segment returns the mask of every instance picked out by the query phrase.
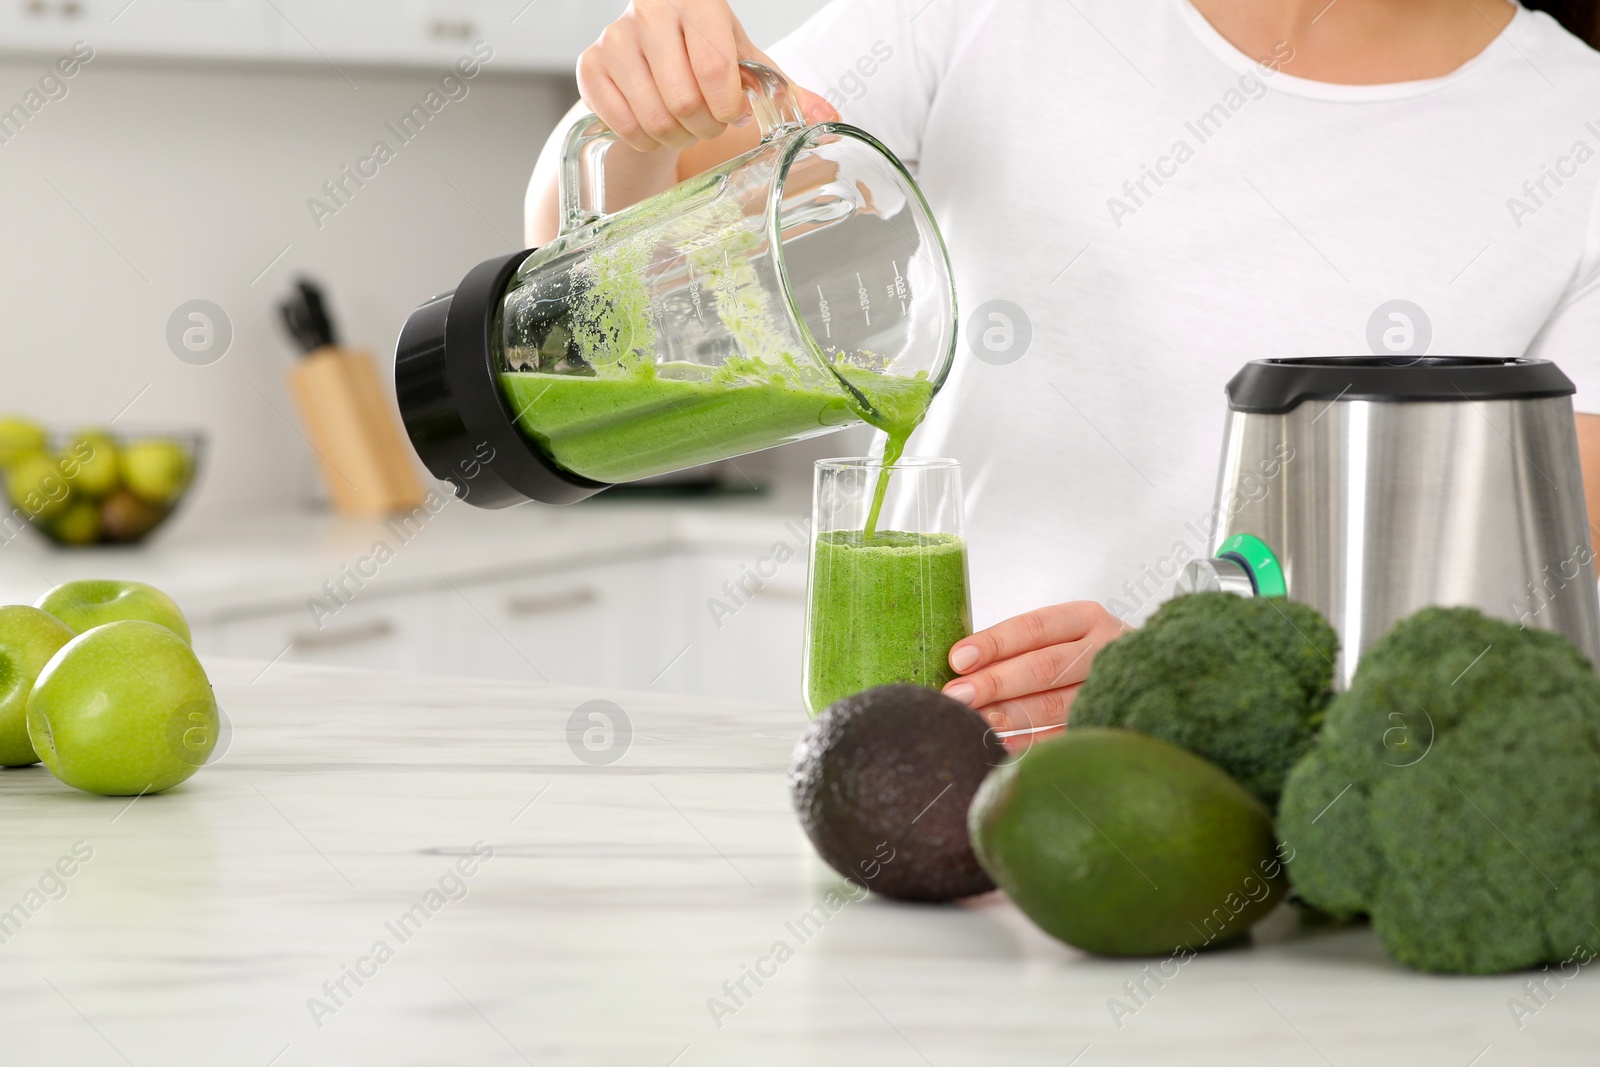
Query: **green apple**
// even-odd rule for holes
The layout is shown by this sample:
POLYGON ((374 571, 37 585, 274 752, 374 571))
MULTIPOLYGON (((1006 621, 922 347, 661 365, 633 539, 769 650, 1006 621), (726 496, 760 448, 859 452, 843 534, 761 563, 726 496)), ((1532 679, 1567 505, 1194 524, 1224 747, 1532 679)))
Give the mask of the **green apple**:
POLYGON ((12 416, 0 417, 0 466, 5 466, 24 455, 45 450, 47 446, 47 436, 43 428, 28 420, 12 416))
POLYGON ((49 524, 49 528, 57 540, 65 544, 78 546, 93 544, 99 540, 102 529, 99 505, 92 501, 75 501, 49 524))
POLYGON ((57 586, 39 599, 34 606, 55 616, 80 635, 97 626, 122 620, 143 620, 162 625, 189 643, 191 634, 183 613, 171 598, 152 586, 140 582, 97 579, 71 581, 57 586))
POLYGON ((59 458, 59 465, 73 491, 95 497, 105 496, 119 485, 119 463, 117 445, 108 435, 99 432, 85 431, 73 440, 59 458))
POLYGON ((147 621, 110 622, 75 637, 46 664, 27 701, 28 735, 43 764, 64 783, 87 792, 118 796, 160 792, 188 779, 205 762, 216 746, 221 721, 212 689, 204 671, 188 644, 167 628, 147 621))
POLYGON ((190 472, 190 461, 188 451, 180 442, 153 439, 129 443, 122 451, 120 465, 123 484, 132 492, 154 504, 170 503, 178 497, 186 486, 190 472))
POLYGON ((75 636, 72 630, 46 612, 27 606, 0 607, 0 766, 24 766, 39 762, 39 758, 29 740, 26 722, 26 703, 38 676, 54 655, 75 636))
POLYGON ((13 503, 31 518, 49 519, 64 510, 70 498, 69 486, 53 459, 44 452, 32 452, 15 459, 6 469, 6 484, 13 503))

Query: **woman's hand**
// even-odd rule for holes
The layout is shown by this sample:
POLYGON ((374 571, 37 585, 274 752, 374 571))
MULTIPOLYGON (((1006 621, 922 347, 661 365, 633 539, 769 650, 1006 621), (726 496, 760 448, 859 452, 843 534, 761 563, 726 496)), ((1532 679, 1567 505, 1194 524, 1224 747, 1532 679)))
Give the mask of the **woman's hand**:
MULTIPOLYGON (((957 642, 949 653, 950 666, 961 676, 944 687, 944 693, 978 710, 997 732, 1037 730, 1064 725, 1080 684, 1088 675, 1095 654, 1130 628, 1096 602, 1080 601, 1049 606, 1012 618, 957 642)), ((1010 742, 1025 745, 1041 734, 1021 734, 1010 742)))
MULTIPOLYGON (((726 0, 636 0, 578 60, 577 77, 583 100, 627 145, 640 152, 652 152, 663 147, 681 149, 695 142, 717 138, 749 111, 737 67, 739 60, 754 60, 776 68, 772 60, 752 44, 726 0)), ((809 122, 837 120, 837 111, 817 94, 796 88, 799 103, 809 122)))
MULTIPOLYGON (((750 111, 737 64, 752 59, 777 69, 773 61, 751 42, 726 0, 636 0, 578 60, 577 77, 584 106, 604 121, 624 143, 607 151, 605 206, 614 212, 727 161, 756 146, 757 129, 744 119, 750 111)), ((556 237, 560 231, 558 178, 564 146, 565 121, 547 142, 530 181, 525 204, 525 244, 538 248, 556 237)), ((836 121, 839 114, 824 98, 791 84, 807 122, 836 121)))

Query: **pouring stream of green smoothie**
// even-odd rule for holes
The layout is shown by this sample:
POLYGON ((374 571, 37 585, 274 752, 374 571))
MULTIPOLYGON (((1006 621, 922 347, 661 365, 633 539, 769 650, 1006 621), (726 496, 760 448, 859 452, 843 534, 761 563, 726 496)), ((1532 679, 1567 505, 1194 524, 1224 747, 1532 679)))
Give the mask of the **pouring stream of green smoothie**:
POLYGON ((883 465, 878 473, 873 500, 864 529, 864 539, 869 542, 873 540, 890 479, 892 466, 897 463, 904 450, 910 432, 886 431, 887 435, 883 457, 883 465))
POLYGON ((902 456, 910 435, 923 420, 932 397, 932 386, 914 390, 873 388, 869 385, 861 390, 869 408, 859 411, 865 421, 886 433, 886 439, 881 468, 877 477, 873 500, 863 532, 865 541, 873 540, 893 468, 902 456))

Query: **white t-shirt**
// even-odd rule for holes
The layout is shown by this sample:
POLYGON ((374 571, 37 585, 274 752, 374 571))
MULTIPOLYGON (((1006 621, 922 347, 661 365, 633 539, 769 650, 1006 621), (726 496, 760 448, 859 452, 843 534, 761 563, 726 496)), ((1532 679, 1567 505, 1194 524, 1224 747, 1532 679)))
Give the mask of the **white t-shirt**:
POLYGON ((1308 355, 1393 351, 1550 357, 1577 383, 1577 408, 1600 412, 1600 57, 1546 16, 1522 10, 1485 52, 1443 79, 1351 87, 1308 81, 1263 67, 1234 48, 1184 0, 836 0, 772 51, 796 82, 830 97, 846 120, 875 134, 912 166, 944 232, 956 270, 964 333, 955 368, 908 453, 957 457, 964 463, 975 621, 980 627, 1046 603, 1089 598, 1136 622, 1167 597, 1183 560, 1207 553, 1228 380, 1248 359, 1308 355), (974 315, 993 300, 1020 307, 1032 329, 1027 351, 1007 364, 1005 321, 984 315, 986 360, 967 343, 974 315))

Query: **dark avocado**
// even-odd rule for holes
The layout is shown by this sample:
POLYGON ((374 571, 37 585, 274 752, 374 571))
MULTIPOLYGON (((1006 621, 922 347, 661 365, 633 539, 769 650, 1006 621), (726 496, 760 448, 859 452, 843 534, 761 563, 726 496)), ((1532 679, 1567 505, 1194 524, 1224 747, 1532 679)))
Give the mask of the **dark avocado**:
POLYGON ((934 690, 907 683, 876 687, 833 703, 811 725, 796 747, 790 774, 791 796, 802 826, 821 858, 846 879, 886 897, 915 901, 946 901, 991 891, 995 886, 974 855, 968 835, 967 814, 970 801, 987 774, 1006 759, 1006 747, 974 710, 934 690))

